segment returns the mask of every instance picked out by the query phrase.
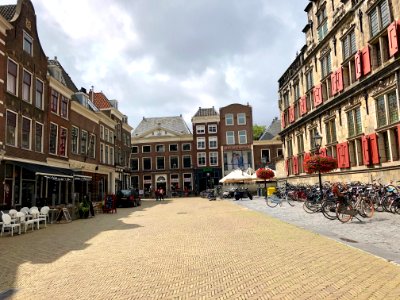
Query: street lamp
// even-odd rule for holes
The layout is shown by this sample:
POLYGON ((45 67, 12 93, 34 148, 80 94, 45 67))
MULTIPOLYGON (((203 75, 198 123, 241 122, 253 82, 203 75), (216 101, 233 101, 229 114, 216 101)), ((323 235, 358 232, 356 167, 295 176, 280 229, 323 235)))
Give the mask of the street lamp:
MULTIPOLYGON (((315 155, 320 155, 320 149, 322 142, 322 137, 317 131, 314 135, 313 140, 314 138, 314 145, 316 149, 315 155)), ((320 167, 318 170, 319 183, 320 193, 321 200, 322 202, 323 194, 322 183, 320 167)))

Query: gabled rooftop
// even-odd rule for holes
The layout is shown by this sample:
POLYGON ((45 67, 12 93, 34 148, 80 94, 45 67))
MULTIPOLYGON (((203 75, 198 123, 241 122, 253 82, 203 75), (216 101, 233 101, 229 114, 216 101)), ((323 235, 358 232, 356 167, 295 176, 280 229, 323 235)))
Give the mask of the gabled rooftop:
POLYGON ((60 78, 55 78, 58 80, 72 91, 75 93, 78 92, 78 89, 74 83, 71 78, 60 63, 57 59, 57 57, 55 57, 55 58, 51 60, 50 58, 48 61, 48 65, 51 69, 52 66, 54 66, 58 67, 61 71, 60 78))
POLYGON ((142 134, 152 130, 159 129, 161 128, 175 133, 178 135, 182 135, 191 134, 191 133, 187 125, 182 116, 174 116, 170 117, 165 117, 143 118, 143 119, 133 132, 133 136, 141 136, 142 134))
POLYGON ((111 108, 112 106, 109 100, 105 95, 103 92, 94 92, 90 91, 89 94, 90 99, 94 99, 93 100, 94 104, 100 109, 104 109, 111 108), (93 98, 92 97, 92 92, 93 94, 93 98))
POLYGON ((279 121, 277 117, 275 117, 268 128, 266 129, 260 137, 259 140, 270 140, 277 136, 281 130, 281 124, 280 119, 279 121))
POLYGON ((218 114, 214 108, 215 107, 209 108, 202 108, 200 106, 194 117, 198 117, 213 116, 218 116, 218 114))
POLYGON ((16 9, 17 5, 1 5, 0 8, 0 15, 1 15, 8 21, 10 21, 13 17, 16 11, 16 9))

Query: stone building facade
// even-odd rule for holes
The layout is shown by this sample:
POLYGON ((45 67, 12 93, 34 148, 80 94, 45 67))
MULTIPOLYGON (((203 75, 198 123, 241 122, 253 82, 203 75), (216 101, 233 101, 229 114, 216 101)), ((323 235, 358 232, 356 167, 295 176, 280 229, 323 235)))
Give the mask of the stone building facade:
POLYGON ((359 180, 364 182, 378 179, 386 183, 398 178, 400 166, 400 121, 399 117, 400 63, 399 39, 400 31, 400 0, 340 1, 316 1, 309 2, 305 9, 307 16, 307 23, 303 30, 306 37, 306 43, 292 63, 279 80, 279 103, 283 129, 280 134, 284 143, 285 173, 289 180, 295 182, 315 182, 316 178, 305 174, 303 164, 316 150, 313 138, 317 132, 323 137, 320 154, 334 156, 338 161, 338 169, 324 176, 324 180, 339 181, 359 180))
POLYGON ((129 186, 131 173, 129 168, 130 138, 132 127, 128 125, 127 117, 115 108, 117 101, 109 101, 107 108, 103 106, 96 107, 90 100, 86 91, 79 91, 57 59, 48 59, 41 46, 36 24, 36 15, 31 0, 18 0, 16 5, 0 5, 0 147, 0 191, 0 207, 4 208, 40 205, 74 204, 84 196, 88 196, 93 200, 101 200, 106 193, 115 193, 117 188, 125 188, 129 186), (103 159, 100 145, 104 142, 101 135, 101 129, 108 126, 113 131, 112 138, 104 143, 115 149, 107 160, 103 159))

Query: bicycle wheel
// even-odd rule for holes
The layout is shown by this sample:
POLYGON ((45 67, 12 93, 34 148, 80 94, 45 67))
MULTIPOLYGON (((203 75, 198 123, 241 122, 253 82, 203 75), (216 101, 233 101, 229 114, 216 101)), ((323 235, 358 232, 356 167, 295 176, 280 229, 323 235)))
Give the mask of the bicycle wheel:
POLYGON ((321 207, 322 214, 328 219, 330 220, 334 220, 337 219, 336 210, 336 201, 334 200, 327 200, 325 201, 324 201, 321 207))
POLYGON ((293 204, 292 201, 294 199, 292 199, 288 196, 286 194, 285 198, 288 204, 293 207, 294 206, 294 202, 293 204))
POLYGON ((267 196, 266 201, 267 206, 271 207, 272 208, 276 207, 281 201, 274 193, 273 195, 267 196))
POLYGON ((336 215, 340 222, 345 223, 351 220, 353 216, 352 214, 353 208, 350 204, 340 203, 338 203, 336 207, 336 215))
POLYGON ((362 199, 361 202, 361 209, 364 216, 371 219, 374 214, 374 205, 372 200, 370 199, 362 199))
POLYGON ((315 196, 315 198, 311 198, 306 200, 303 204, 303 209, 308 213, 314 213, 320 210, 321 208, 321 204, 318 197, 317 199, 315 196))

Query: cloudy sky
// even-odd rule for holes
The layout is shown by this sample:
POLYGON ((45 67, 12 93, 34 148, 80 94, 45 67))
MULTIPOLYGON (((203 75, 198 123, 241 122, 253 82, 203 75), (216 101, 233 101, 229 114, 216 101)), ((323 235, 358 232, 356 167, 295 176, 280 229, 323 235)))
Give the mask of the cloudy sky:
MULTIPOLYGON (((293 60, 305 41, 302 31, 307 19, 304 10, 308 0, 118 0, 32 0, 35 7, 41 44, 47 56, 52 58, 56 55, 78 88, 94 86, 95 91, 103 91, 108 98, 118 100, 120 110, 129 117, 129 125, 136 127, 143 117, 176 116, 182 114, 188 124, 199 107, 221 107, 233 103, 250 104, 253 108, 254 124, 267 125, 279 114, 277 105, 278 93, 278 80, 293 60)), ((15 0, 0 0, 0 4, 16 4, 15 0)))

